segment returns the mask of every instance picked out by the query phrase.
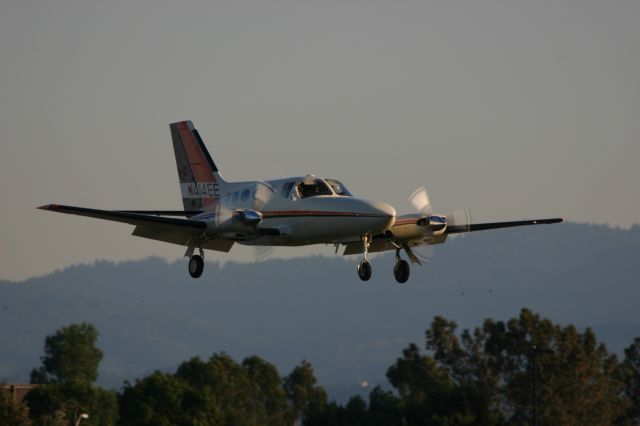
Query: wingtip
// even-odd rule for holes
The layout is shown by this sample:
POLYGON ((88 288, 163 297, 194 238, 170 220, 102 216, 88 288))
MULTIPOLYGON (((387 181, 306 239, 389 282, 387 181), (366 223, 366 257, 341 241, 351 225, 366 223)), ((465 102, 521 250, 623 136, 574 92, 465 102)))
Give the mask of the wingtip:
POLYGON ((53 210, 57 208, 58 208, 59 205, 57 204, 46 204, 48 205, 44 205, 37 207, 37 209, 46 210, 53 210))
POLYGON ((554 218, 548 219, 542 223, 552 224, 565 222, 564 221, 564 218, 558 217, 559 218, 554 218))

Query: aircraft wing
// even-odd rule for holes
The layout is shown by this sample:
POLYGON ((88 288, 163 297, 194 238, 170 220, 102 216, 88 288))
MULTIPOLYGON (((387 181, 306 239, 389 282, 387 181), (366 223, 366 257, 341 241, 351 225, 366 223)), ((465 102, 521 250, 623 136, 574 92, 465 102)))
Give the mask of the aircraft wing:
MULTIPOLYGON (((558 223, 563 222, 563 218, 547 218, 545 219, 537 219, 516 221, 485 223, 481 223, 465 225, 452 225, 448 226, 442 239, 438 243, 444 242, 447 235, 503 228, 523 226, 558 223)), ((374 235, 369 251, 370 253, 394 250, 399 246, 406 244, 414 245, 418 241, 417 245, 421 245, 426 242, 420 242, 421 238, 403 239, 397 239, 391 234, 374 235)), ((345 242, 345 246, 344 255, 358 254, 363 253, 363 245, 361 241, 345 242)))
POLYGON ((54 204, 50 204, 39 207, 39 209, 63 213, 78 215, 130 224, 138 227, 151 228, 163 231, 172 232, 176 232, 190 235, 201 234, 206 230, 207 226, 206 222, 187 219, 182 219, 163 217, 157 216, 158 212, 154 213, 148 211, 144 214, 135 212, 102 210, 54 204))
POLYGON ((539 219, 516 221, 486 223, 472 224, 461 226, 452 225, 447 227, 446 234, 454 234, 471 232, 485 230, 513 227, 533 225, 558 223, 563 222, 563 218, 551 218, 547 219, 539 219))
POLYGON ((144 215, 163 216, 174 216, 191 217, 202 212, 198 210, 124 210, 120 212, 129 213, 140 214, 144 215))

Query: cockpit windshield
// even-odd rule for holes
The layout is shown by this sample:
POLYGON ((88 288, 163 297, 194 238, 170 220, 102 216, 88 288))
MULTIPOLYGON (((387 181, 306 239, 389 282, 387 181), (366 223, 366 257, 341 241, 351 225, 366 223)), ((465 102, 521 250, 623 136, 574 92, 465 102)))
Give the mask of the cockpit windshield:
POLYGON ((330 188, 324 180, 316 178, 309 178, 297 184, 297 189, 299 196, 303 199, 308 197, 326 195, 334 195, 330 188))
POLYGON ((332 179, 325 179, 326 181, 337 195, 340 196, 352 197, 352 195, 349 191, 340 181, 332 179))

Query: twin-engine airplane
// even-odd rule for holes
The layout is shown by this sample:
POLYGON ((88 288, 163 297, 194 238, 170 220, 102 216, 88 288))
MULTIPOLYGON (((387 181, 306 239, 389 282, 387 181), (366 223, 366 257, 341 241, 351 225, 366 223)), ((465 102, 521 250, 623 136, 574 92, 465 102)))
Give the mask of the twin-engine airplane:
POLYGON ((473 224, 455 219, 456 215, 433 215, 426 191, 423 187, 413 193, 410 199, 418 213, 397 216, 395 208, 387 203, 354 197, 340 181, 311 175, 266 181, 228 182, 223 178, 191 121, 182 121, 170 125, 184 209, 180 211, 148 211, 100 210, 54 204, 44 205, 40 209, 127 223, 135 226, 132 235, 188 247, 184 256, 189 257, 188 270, 193 279, 200 277, 204 268, 204 249, 228 252, 235 243, 259 246, 299 246, 315 244, 334 244, 337 251, 341 244, 345 246, 344 255, 363 254, 363 259, 356 270, 363 281, 369 280, 372 274, 368 253, 395 250, 396 256, 394 275, 398 283, 406 283, 410 273, 409 263, 400 256, 402 250, 413 263, 421 264, 417 251, 422 247, 444 243, 449 235, 491 229, 562 222, 561 218, 473 224))

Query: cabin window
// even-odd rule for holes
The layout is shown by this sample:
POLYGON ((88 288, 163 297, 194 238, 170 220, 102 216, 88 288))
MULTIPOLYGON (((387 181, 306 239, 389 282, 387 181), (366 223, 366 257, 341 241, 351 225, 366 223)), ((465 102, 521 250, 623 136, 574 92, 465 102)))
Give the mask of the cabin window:
POLYGON ((249 191, 251 190, 247 189, 242 192, 241 199, 243 202, 248 200, 249 197, 251 192, 249 191))
POLYGON ((232 196, 232 201, 235 202, 238 200, 239 195, 238 191, 235 191, 232 196))

